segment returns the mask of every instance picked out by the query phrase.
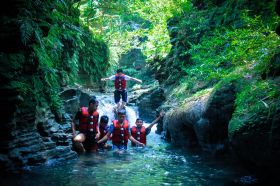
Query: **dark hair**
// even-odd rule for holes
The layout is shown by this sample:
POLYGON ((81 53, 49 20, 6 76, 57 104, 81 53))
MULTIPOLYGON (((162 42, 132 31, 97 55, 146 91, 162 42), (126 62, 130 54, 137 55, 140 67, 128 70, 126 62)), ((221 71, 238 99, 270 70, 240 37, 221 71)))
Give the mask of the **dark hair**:
POLYGON ((121 69, 117 69, 117 73, 123 73, 123 70, 121 69))
POLYGON ((140 121, 138 120, 144 121, 140 118, 137 118, 136 121, 140 121))
POLYGON ((96 100, 96 96, 92 96, 89 101, 89 105, 91 103, 96 104, 94 103, 98 103, 97 98, 96 100))
POLYGON ((126 115, 126 110, 125 109, 121 109, 119 110, 118 110, 117 114, 120 115, 126 115))
POLYGON ((102 115, 104 116, 101 116, 100 120, 100 124, 102 122, 107 124, 109 120, 109 119, 107 115, 102 115))

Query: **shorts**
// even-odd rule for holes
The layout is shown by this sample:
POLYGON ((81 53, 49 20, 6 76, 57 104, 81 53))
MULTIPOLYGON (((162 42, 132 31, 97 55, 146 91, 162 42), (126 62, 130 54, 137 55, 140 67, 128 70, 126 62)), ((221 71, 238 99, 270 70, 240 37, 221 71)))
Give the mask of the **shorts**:
POLYGON ((127 90, 116 90, 115 89, 114 94, 115 103, 118 103, 120 100, 121 98, 123 102, 127 102, 127 90))
POLYGON ((112 149, 115 150, 127 150, 127 144, 113 144, 113 145, 112 149))
POLYGON ((95 139, 95 133, 92 134, 88 133, 86 134, 86 138, 84 142, 83 141, 83 145, 85 149, 85 150, 90 151, 96 151, 98 149, 98 145, 96 140, 95 139))

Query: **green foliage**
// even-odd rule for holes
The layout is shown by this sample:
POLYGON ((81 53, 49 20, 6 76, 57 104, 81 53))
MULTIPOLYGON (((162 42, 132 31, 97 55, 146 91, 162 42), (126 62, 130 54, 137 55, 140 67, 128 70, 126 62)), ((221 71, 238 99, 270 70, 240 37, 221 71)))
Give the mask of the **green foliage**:
POLYGON ((89 25, 94 33, 99 34, 105 39, 109 46, 111 51, 110 62, 113 65, 117 65, 120 55, 127 52, 132 48, 138 48, 142 49, 147 58, 148 61, 152 62, 154 58, 158 58, 163 59, 169 53, 171 46, 169 42, 170 41, 167 28, 166 23, 170 17, 181 14, 183 11, 187 11, 190 6, 190 2, 183 0, 151 0, 145 1, 139 0, 127 1, 129 0, 118 1, 114 0, 106 1, 99 0, 97 1, 85 1, 80 4, 81 18, 87 25, 89 25))
POLYGON ((11 87, 12 87, 18 90, 21 94, 25 96, 29 94, 28 93, 31 91, 31 87, 29 83, 28 82, 16 81, 11 81, 10 83, 11 87))
POLYGON ((61 108, 61 101, 59 95, 62 86, 70 85, 79 81, 79 73, 87 73, 94 83, 98 82, 105 71, 109 68, 108 57, 108 48, 104 42, 90 31, 88 27, 80 23, 79 15, 79 11, 76 6, 73 6, 72 1, 55 1, 51 0, 43 1, 39 0, 35 1, 28 0, 23 3, 20 11, 16 18, 9 21, 18 25, 20 30, 19 35, 22 43, 26 50, 15 54, 1 54, 1 59, 3 59, 6 73, 3 70, 3 75, 9 80, 8 85, 20 91, 23 96, 30 96, 39 105, 45 105, 47 102, 54 112, 59 113, 61 108), (11 65, 7 64, 11 61, 11 65))
POLYGON ((20 29, 21 33, 21 37, 22 43, 26 45, 31 39, 34 31, 34 29, 30 22, 30 21, 25 20, 20 23, 21 24, 20 29))
POLYGON ((235 106, 236 108, 231 121, 229 125, 229 134, 231 135, 237 130, 246 125, 252 126, 263 122, 259 120, 267 121, 271 119, 271 116, 275 115, 279 106, 280 100, 280 91, 279 86, 271 81, 259 81, 255 83, 249 83, 245 84, 241 92, 237 94, 237 98, 235 102, 235 106))
POLYGON ((275 52, 279 43, 277 42, 278 36, 270 30, 266 29, 257 32, 251 29, 247 29, 229 30, 227 29, 221 33, 220 31, 214 31, 211 38, 203 37, 201 42, 197 45, 193 46, 189 51, 189 53, 192 57, 190 58, 195 62, 195 66, 185 69, 188 75, 198 75, 202 78, 206 78, 206 80, 219 80, 225 77, 233 70, 237 67, 243 66, 245 68, 249 70, 260 64, 267 64, 271 57, 275 52), (267 34, 262 34, 265 32, 267 34))
POLYGON ((256 12, 257 16, 250 11, 251 6, 244 1, 228 1, 218 6, 213 4, 206 9, 200 10, 194 8, 186 14, 177 18, 171 19, 169 29, 172 37, 173 47, 164 64, 161 64, 160 71, 165 71, 167 83, 171 83, 179 86, 170 93, 182 101, 184 96, 188 96, 197 91, 214 85, 221 80, 226 81, 236 80, 246 78, 255 78, 259 79, 262 74, 268 71, 270 64, 270 58, 275 54, 279 52, 279 37, 274 31, 275 27, 280 20, 274 12, 271 1, 267 5, 268 9, 260 8, 261 12, 256 12), (179 81, 177 79, 181 77, 179 81))
MULTIPOLYGON (((274 13, 272 0, 266 3, 257 1, 253 4, 244 0, 236 1, 232 0, 226 1, 199 1, 203 6, 197 8, 194 0, 194 6, 188 0, 115 0, 75 1, 56 1, 50 0, 44 1, 38 0, 34 1, 28 0, 24 4, 16 20, 11 20, 19 24, 21 41, 30 52, 26 54, 2 55, 6 62, 12 59, 13 63, 8 69, 15 69, 14 72, 4 73, 4 78, 14 78, 10 84, 17 89, 21 89, 23 94, 33 91, 39 105, 41 99, 46 99, 54 109, 58 109, 60 102, 58 96, 61 86, 74 83, 79 81, 79 73, 85 74, 95 83, 103 76, 110 66, 118 67, 119 58, 133 48, 141 49, 145 56, 149 66, 156 72, 161 81, 178 88, 172 88, 171 95, 182 101, 185 97, 212 86, 222 80, 227 81, 248 79, 252 78, 259 82, 261 75, 266 74, 271 66, 270 57, 279 52, 279 37, 273 32, 280 18, 274 13), (31 71, 32 81, 19 78, 25 71, 31 71)), ((128 74, 139 74, 138 79, 142 74, 129 67, 126 69, 128 74)))

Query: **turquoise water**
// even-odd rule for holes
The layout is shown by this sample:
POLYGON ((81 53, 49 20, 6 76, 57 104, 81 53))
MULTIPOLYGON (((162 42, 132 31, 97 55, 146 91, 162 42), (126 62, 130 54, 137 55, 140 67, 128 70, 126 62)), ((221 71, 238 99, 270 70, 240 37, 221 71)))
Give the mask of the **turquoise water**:
MULTIPOLYGON (((238 185, 237 182, 243 178, 250 181, 250 177, 246 177, 247 172, 236 166, 236 164, 225 159, 218 160, 209 155, 198 152, 192 152, 182 149, 174 148, 164 141, 160 136, 155 134, 155 130, 156 126, 154 126, 151 133, 147 137, 148 145, 144 148, 131 148, 129 142, 129 147, 127 151, 121 154, 111 151, 109 151, 79 155, 78 159, 61 162, 48 161, 44 166, 30 168, 28 173, 19 174, 11 176, 0 176, 0 186, 6 185, 11 186, 17 185, 24 186, 108 186, 148 186, 152 185, 161 186, 170 185, 199 186, 210 186, 238 185)), ((99 111, 100 115, 105 114, 109 116, 110 121, 115 118, 112 109, 114 105, 110 96, 104 95, 98 97, 100 101, 99 111)), ((132 127, 137 117, 137 108, 133 108, 127 107, 127 117, 132 127)))
POLYGON ((247 173, 228 161, 215 159, 211 156, 197 152, 186 152, 186 150, 172 148, 157 135, 152 131, 148 138, 149 145, 145 148, 130 148, 125 152, 121 154, 113 151, 109 151, 79 155, 78 159, 60 163, 49 162, 42 166, 34 168, 28 173, 23 174, 11 177, 7 176, 1 180, 1 185, 23 185, 30 186, 41 185, 39 186, 64 185, 78 186, 111 185, 115 186, 122 185, 127 186, 142 185, 146 186, 151 185, 185 185, 189 186, 210 185, 237 185, 235 182, 247 173))

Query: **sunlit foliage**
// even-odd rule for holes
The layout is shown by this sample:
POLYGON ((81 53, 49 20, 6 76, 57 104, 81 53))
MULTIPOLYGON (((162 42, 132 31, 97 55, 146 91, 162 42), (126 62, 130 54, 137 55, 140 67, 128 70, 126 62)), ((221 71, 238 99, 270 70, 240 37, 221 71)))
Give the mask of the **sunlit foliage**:
POLYGON ((185 0, 149 0, 145 1, 139 0, 126 0, 120 1, 116 0, 106 1, 101 0, 97 1, 84 1, 80 3, 81 19, 89 25, 94 33, 100 34, 107 42, 110 48, 111 55, 110 59, 112 64, 117 65, 120 55, 128 51, 132 48, 140 48, 147 57, 147 61, 153 61, 154 58, 158 58, 162 59, 167 56, 171 48, 169 35, 167 28, 167 21, 172 17, 180 14, 189 9, 190 3, 185 0))

